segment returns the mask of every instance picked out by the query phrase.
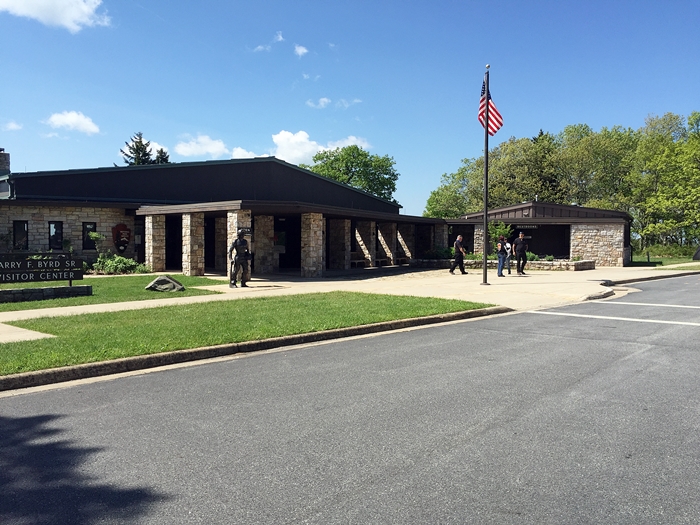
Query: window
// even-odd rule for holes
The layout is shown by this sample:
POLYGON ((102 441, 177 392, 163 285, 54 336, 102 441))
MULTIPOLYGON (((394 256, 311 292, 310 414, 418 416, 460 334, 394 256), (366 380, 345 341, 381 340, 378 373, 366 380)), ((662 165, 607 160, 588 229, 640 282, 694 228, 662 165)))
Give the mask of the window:
POLYGON ((96 233, 96 222, 83 222, 82 225, 82 240, 83 238, 82 247, 83 250, 96 250, 96 245, 94 240, 90 238, 90 233, 96 233))
POLYGON ((28 250, 28 221, 13 221, 13 249, 22 250, 28 250))
POLYGON ((49 250, 63 250, 63 236, 62 221, 49 221, 49 250))

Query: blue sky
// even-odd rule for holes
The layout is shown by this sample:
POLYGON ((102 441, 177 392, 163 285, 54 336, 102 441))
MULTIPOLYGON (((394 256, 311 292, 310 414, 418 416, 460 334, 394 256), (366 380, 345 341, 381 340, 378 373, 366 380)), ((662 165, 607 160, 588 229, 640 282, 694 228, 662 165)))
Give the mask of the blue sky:
POLYGON ((0 0, 0 38, 2 81, 0 85, 0 146, 10 153, 13 172, 88 168, 124 164, 118 150, 139 130, 154 145, 166 147, 173 162, 274 155, 291 163, 309 162, 318 150, 358 143, 373 154, 391 156, 400 175, 395 196, 407 215, 421 215, 430 192, 439 185, 441 174, 456 172, 463 159, 483 155, 483 130, 477 120, 478 99, 486 63, 490 64, 491 95, 504 119, 504 126, 490 141, 491 148, 510 137, 532 137, 542 129, 556 134, 569 124, 586 123, 595 130, 616 125, 638 129, 647 115, 671 112, 687 116, 700 108, 700 1, 589 0, 585 1, 295 0, 0 0))

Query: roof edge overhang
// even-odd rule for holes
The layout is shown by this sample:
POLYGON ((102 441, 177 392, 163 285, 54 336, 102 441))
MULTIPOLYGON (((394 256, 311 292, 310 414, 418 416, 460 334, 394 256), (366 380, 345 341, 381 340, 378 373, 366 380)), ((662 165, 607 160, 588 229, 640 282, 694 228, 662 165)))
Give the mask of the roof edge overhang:
POLYGON ((142 206, 136 211, 136 215, 144 216, 153 215, 170 215, 192 213, 222 214, 229 211, 244 210, 250 210, 255 215, 279 215, 309 213, 320 213, 329 218, 345 218, 375 220, 385 222, 410 223, 444 224, 444 219, 404 215, 396 213, 377 212, 359 209, 319 205, 311 203, 292 201, 270 201, 235 200, 227 201, 174 205, 142 206))

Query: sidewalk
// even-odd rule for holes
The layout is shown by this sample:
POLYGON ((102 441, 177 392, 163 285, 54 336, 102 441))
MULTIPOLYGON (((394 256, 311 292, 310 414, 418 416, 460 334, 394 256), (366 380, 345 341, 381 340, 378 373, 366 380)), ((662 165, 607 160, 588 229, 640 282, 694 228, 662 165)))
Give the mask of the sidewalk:
POLYGON ((700 276, 700 270, 662 270, 635 267, 631 268, 607 268, 583 271, 533 271, 523 276, 511 275, 499 279, 493 270, 487 274, 487 285, 483 284, 483 273, 472 271, 466 275, 450 275, 447 270, 425 270, 409 271, 390 268, 321 279, 304 279, 282 275, 253 279, 247 288, 229 288, 227 279, 221 278, 223 284, 203 287, 223 293, 213 295, 94 305, 8 312, 0 312, 0 343, 44 338, 52 336, 15 327, 2 323, 23 319, 149 308, 172 305, 231 300, 252 297, 327 292, 336 290, 458 299, 497 305, 493 308, 347 328, 294 336, 147 355, 5 376, 0 377, 0 398, 2 392, 126 373, 141 373, 147 369, 233 355, 238 353, 265 350, 326 340, 415 327, 428 324, 459 320, 518 311, 536 310, 628 293, 634 282, 692 274, 700 276))
POLYGON ((660 270, 642 267, 604 268, 582 271, 532 271, 523 276, 513 274, 499 279, 494 269, 487 273, 487 285, 483 284, 483 270, 471 271, 466 275, 450 275, 447 270, 424 270, 392 272, 390 268, 380 272, 367 271, 343 276, 319 279, 305 279, 282 274, 263 278, 253 278, 247 288, 229 288, 226 278, 221 278, 223 284, 203 287, 221 294, 181 298, 157 298, 152 300, 7 312, 0 312, 0 343, 43 338, 47 335, 2 324, 7 322, 42 317, 51 317, 148 308, 171 305, 230 300, 252 297, 327 292, 340 290, 373 293, 459 299, 496 305, 519 311, 535 310, 579 302, 592 298, 599 298, 626 293, 625 289, 615 289, 615 283, 625 283, 700 273, 700 271, 674 270, 660 270))

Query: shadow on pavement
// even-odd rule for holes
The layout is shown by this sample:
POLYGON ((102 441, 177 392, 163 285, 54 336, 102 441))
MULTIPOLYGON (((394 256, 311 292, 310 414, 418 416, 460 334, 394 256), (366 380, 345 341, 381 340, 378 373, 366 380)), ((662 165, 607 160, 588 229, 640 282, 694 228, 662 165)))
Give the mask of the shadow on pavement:
POLYGON ((88 525, 98 523, 137 523, 155 503, 165 501, 169 497, 145 488, 122 488, 106 485, 80 471, 89 458, 102 450, 97 448, 80 448, 61 435, 65 432, 53 425, 61 416, 43 415, 23 418, 0 417, 0 523, 5 525, 30 523, 35 525, 62 524, 88 525))

